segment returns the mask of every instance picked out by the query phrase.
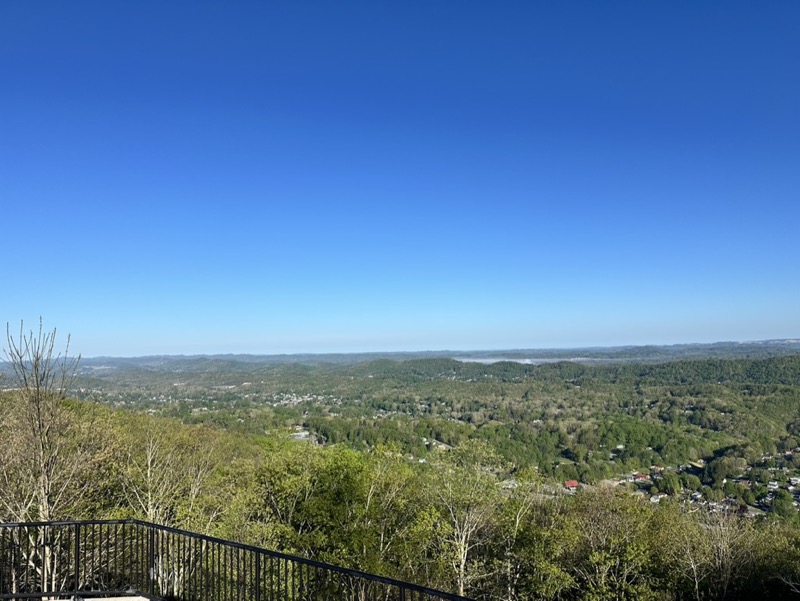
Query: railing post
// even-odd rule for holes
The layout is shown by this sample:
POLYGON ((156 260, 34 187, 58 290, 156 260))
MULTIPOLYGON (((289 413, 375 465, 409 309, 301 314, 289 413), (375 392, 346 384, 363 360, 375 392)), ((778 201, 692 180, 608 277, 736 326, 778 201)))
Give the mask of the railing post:
POLYGON ((148 525, 149 536, 148 551, 149 577, 149 594, 154 596, 155 592, 155 529, 152 525, 148 525))
POLYGON ((256 552, 255 563, 255 601, 261 601, 261 553, 256 552))
POLYGON ((74 532, 75 541, 74 542, 74 554, 75 590, 76 592, 80 590, 80 527, 80 523, 75 523, 74 532))

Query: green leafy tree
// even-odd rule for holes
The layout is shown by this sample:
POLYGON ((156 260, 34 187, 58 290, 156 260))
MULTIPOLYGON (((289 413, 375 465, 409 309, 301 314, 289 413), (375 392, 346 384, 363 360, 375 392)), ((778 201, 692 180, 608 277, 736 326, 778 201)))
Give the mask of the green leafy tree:
POLYGON ((565 496, 553 496, 543 484, 538 476, 527 471, 516 476, 516 486, 506 490, 497 514, 497 549, 494 560, 495 564, 493 572, 497 575, 480 589, 485 597, 501 596, 505 599, 554 598, 569 589, 575 583, 562 562, 568 543, 562 530, 565 496))
POLYGON ((657 599, 657 582, 654 575, 652 540, 650 529, 652 514, 650 504, 628 494, 603 489, 578 494, 571 508, 565 527, 575 533, 572 537, 574 544, 569 561, 570 568, 582 598, 589 600, 614 599, 657 599))
POLYGON ((794 507, 792 495, 785 489, 781 489, 776 492, 771 507, 771 512, 780 517, 786 519, 797 519, 797 509, 794 507))
POLYGON ((682 488, 682 485, 678 475, 672 472, 665 472, 659 484, 659 486, 662 491, 670 495, 675 495, 681 492, 682 488))

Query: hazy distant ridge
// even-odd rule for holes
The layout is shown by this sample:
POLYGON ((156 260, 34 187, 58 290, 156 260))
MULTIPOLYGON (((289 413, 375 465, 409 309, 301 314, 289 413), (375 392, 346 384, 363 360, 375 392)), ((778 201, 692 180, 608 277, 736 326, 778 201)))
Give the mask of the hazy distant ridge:
POLYGON ((227 369, 233 371, 252 368, 257 365, 280 364, 354 364, 378 360, 401 360, 448 358, 463 361, 488 363, 502 361, 511 361, 531 364, 564 361, 583 363, 612 362, 656 362, 686 359, 723 358, 764 358, 800 354, 800 339, 781 339, 776 340, 692 344, 576 348, 566 349, 517 349, 499 350, 390 352, 256 355, 246 354, 187 355, 165 355, 134 357, 102 357, 82 358, 81 367, 96 369, 122 367, 150 370, 174 370, 197 371, 227 369))

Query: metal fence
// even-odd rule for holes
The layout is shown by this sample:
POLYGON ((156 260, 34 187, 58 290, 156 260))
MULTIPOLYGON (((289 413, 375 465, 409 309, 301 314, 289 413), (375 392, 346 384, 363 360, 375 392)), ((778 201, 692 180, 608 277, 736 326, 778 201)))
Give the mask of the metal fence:
POLYGON ((0 599, 97 597, 137 594, 177 601, 462 601, 462 597, 391 579, 198 534, 135 520, 0 524, 0 599))

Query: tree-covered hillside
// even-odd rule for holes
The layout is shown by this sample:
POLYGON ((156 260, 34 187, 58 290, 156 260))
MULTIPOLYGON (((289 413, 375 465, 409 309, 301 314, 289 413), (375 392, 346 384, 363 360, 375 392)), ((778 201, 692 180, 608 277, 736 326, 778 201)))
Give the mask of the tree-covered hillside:
POLYGON ((77 397, 181 419, 187 423, 204 423, 248 433, 298 431, 323 444, 346 444, 357 449, 369 449, 381 444, 392 444, 419 459, 441 446, 455 446, 467 440, 484 440, 514 468, 536 467, 541 474, 560 480, 575 478, 588 484, 654 465, 673 466, 734 454, 753 464, 761 458, 796 448, 800 417, 800 355, 760 359, 704 359, 649 363, 590 364, 562 362, 533 365, 510 362, 486 364, 441 358, 400 361, 384 359, 354 364, 268 364, 205 360, 201 369, 196 359, 191 370, 186 363, 84 370, 75 390, 77 397))
POLYGON ((349 364, 288 364, 206 359, 123 366, 84 366, 78 379, 21 378, 35 363, 23 359, 6 379, 0 399, 0 475, 0 519, 14 522, 45 519, 137 517, 408 580, 481 599, 726 599, 792 596, 800 587, 800 520, 796 506, 799 492, 800 356, 754 359, 698 359, 653 363, 592 364, 561 362, 539 364, 463 362, 445 358, 381 359, 349 364))

